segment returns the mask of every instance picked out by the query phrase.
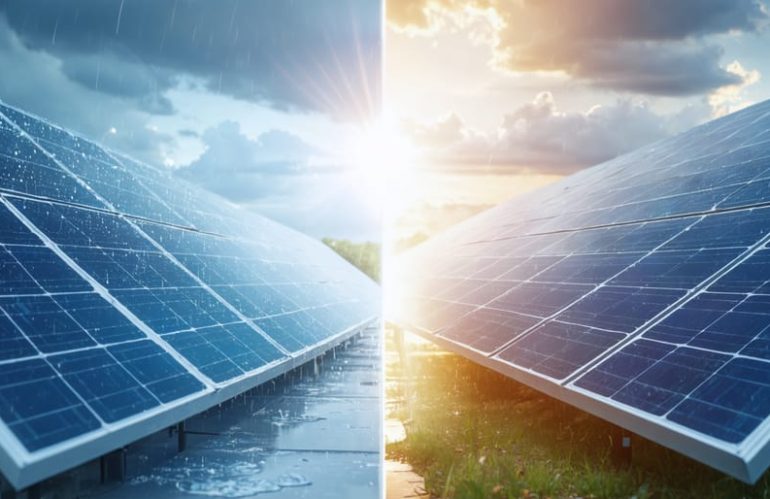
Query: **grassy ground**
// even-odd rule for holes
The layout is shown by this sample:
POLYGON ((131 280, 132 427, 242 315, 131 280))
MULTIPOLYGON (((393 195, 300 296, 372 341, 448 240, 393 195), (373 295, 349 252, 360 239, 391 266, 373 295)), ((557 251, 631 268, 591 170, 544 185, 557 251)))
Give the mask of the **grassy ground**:
POLYGON ((423 351, 410 355, 406 374, 400 362, 389 362, 387 375, 392 380, 401 380, 388 386, 391 416, 406 422, 407 439, 387 446, 388 458, 406 461, 425 477, 426 487, 435 496, 471 498, 502 497, 638 497, 695 497, 699 498, 770 497, 770 474, 765 474, 755 486, 749 486, 638 436, 633 436, 633 457, 630 465, 622 465, 611 457, 610 435, 617 435, 617 429, 610 424, 455 355, 437 353, 437 349, 426 346, 423 351))

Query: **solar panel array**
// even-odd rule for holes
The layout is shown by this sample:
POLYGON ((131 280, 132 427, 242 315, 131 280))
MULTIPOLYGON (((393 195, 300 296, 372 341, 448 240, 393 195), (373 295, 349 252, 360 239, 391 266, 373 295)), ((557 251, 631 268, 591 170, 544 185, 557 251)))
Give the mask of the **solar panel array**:
POLYGON ((238 208, 165 172, 126 158, 9 106, 0 105, 0 471, 19 488, 189 416, 289 369, 344 340, 379 315, 378 286, 321 243, 271 221, 238 208))
POLYGON ((754 481, 770 464, 770 221, 770 100, 583 171, 471 218, 404 255, 400 262, 401 321, 407 326, 466 356, 692 456, 747 481, 754 481))

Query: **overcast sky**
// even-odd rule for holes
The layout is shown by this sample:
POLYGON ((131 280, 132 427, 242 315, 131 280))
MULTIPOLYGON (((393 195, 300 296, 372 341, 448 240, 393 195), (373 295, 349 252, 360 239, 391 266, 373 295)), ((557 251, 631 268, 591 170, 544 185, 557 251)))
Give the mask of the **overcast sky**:
POLYGON ((208 187, 228 198, 313 235, 370 239, 379 238, 378 214, 357 192, 340 152, 378 112, 380 104, 381 3, 376 0, 0 0, 0 100, 42 116, 128 154, 176 171, 179 176, 208 187))

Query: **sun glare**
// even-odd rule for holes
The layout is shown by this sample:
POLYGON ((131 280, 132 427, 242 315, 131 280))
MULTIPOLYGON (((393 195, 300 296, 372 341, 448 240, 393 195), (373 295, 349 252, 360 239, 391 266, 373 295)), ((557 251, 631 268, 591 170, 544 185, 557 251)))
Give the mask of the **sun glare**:
POLYGON ((351 141, 345 152, 345 159, 357 188, 361 190, 382 215, 385 222, 403 207, 413 187, 410 182, 416 157, 416 150, 412 143, 398 131, 397 127, 388 120, 384 119, 361 129, 362 130, 351 137, 351 141))
MULTIPOLYGON (((364 194, 368 200, 380 214, 382 222, 383 264, 383 289, 394 291, 395 287, 387 285, 395 275, 394 261, 390 252, 390 246, 396 238, 394 228, 397 220, 413 204, 420 193, 419 176, 417 172, 418 150, 409 139, 400 133, 398 128, 392 120, 383 119, 377 123, 365 128, 351 138, 351 142, 345 153, 346 162, 349 166, 354 187, 364 194)), ((383 296, 386 308, 395 302, 397 296, 383 296)))

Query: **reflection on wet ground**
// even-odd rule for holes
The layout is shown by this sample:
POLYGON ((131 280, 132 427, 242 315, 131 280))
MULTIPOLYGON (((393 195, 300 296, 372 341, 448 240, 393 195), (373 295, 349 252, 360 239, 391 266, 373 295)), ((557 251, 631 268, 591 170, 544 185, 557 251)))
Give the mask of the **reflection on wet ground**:
POLYGON ((365 333, 313 363, 186 421, 187 449, 178 454, 176 435, 157 434, 133 445, 127 455, 128 478, 125 482, 116 486, 102 488, 91 496, 113 499, 143 497, 179 498, 197 496, 230 497, 250 497, 266 493, 273 497, 302 498, 378 497, 380 490, 381 445, 380 348, 378 330, 369 328, 365 333))

